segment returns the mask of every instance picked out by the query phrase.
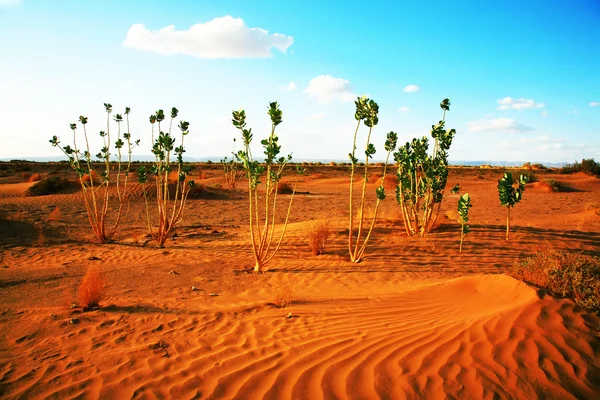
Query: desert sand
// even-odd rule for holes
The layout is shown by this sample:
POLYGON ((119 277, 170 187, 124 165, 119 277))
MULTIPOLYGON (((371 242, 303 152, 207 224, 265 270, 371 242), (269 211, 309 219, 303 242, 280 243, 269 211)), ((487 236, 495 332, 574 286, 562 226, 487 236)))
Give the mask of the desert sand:
MULTIPOLYGON (((18 174, 0 178, 0 398, 129 398, 352 399, 535 398, 586 399, 600 398, 600 317, 566 299, 557 298, 504 274, 517 261, 549 248, 600 256, 600 217, 592 206, 600 201, 600 179, 581 174, 563 175, 550 171, 536 171, 539 182, 528 184, 522 201, 512 211, 511 240, 504 240, 506 210, 499 204, 496 185, 504 169, 453 168, 448 185, 459 182, 472 199, 470 229, 460 254, 456 204, 459 195, 449 196, 444 202, 438 228, 424 239, 407 236, 392 192, 383 203, 365 262, 355 264, 348 261, 347 238, 348 171, 342 167, 309 167, 308 175, 299 180, 288 230, 281 249, 264 274, 246 273, 253 264, 247 221, 246 188, 243 183, 234 191, 218 189, 225 181, 218 165, 201 165, 207 195, 189 200, 184 223, 165 247, 159 250, 146 234, 142 200, 134 196, 126 222, 111 244, 94 244, 80 194, 76 189, 49 196, 23 197, 30 183, 18 174), (79 284, 90 265, 99 267, 105 280, 105 298, 98 309, 87 311, 69 307, 76 299, 79 284), (314 221, 329 221, 330 235, 325 255, 313 256, 308 245, 308 232, 314 221), (293 304, 281 309, 273 304, 276 289, 282 280, 292 287, 293 304), (563 185, 563 191, 551 192, 542 180, 554 179, 563 185), (57 217, 48 222, 48 215, 58 207, 57 217)), ((376 184, 369 183, 371 198, 376 184)))

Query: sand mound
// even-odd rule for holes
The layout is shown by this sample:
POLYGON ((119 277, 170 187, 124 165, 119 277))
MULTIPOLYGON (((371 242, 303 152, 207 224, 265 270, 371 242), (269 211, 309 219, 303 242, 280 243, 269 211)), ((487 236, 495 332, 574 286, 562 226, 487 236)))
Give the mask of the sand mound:
MULTIPOLYGON (((77 315, 80 324, 69 324, 63 310, 49 309, 4 312, 2 318, 15 313, 19 321, 6 332, 5 348, 11 349, 0 364, 0 389, 8 398, 53 396, 62 398, 87 397, 118 398, 141 397, 187 398, 357 398, 471 398, 522 397, 592 398, 600 392, 600 383, 596 377, 600 373, 598 341, 585 318, 569 301, 537 296, 534 289, 505 275, 479 275, 435 283, 415 281, 396 292, 357 298, 305 299, 287 310, 274 309, 262 301, 231 307, 231 299, 181 308, 147 304, 113 304, 103 310, 77 315), (290 310, 294 318, 283 318, 290 310)), ((309 277, 295 277, 301 286, 308 283, 309 277)))

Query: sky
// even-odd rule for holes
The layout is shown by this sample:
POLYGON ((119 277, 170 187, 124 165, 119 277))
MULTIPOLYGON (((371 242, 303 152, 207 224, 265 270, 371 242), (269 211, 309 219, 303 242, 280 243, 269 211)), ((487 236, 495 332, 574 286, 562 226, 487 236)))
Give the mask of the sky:
MULTIPOLYGON (((504 0, 500 1, 320 0, 186 0, 157 1, 0 0, 0 158, 60 157, 62 153, 47 142, 55 134, 65 145, 73 142, 69 124, 86 115, 93 155, 100 149, 98 132, 107 129, 103 103, 111 103, 116 114, 131 106, 131 135, 142 142, 134 152, 138 157, 151 154, 151 126, 147 118, 158 109, 179 108, 178 120, 190 121, 190 133, 185 139, 186 157, 218 159, 229 154, 239 133, 231 123, 231 111, 245 108, 255 139, 254 154, 261 154, 259 140, 269 136, 268 102, 279 101, 284 120, 277 128, 283 153, 292 153, 295 159, 345 160, 351 149, 355 125, 353 100, 366 94, 380 105, 379 121, 371 138, 377 149, 376 159, 385 159, 383 145, 387 131, 397 131, 400 143, 429 134, 429 129, 441 118, 440 101, 448 97, 452 105, 446 117, 447 127, 457 129, 449 160, 564 162, 600 157, 600 0, 504 0)), ((364 148, 368 128, 362 126, 358 136, 358 149, 364 148)))

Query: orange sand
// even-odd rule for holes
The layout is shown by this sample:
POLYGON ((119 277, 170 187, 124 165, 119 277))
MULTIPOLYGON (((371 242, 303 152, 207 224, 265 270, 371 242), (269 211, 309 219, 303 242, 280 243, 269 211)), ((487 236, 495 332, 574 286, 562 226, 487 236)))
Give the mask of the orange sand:
MULTIPOLYGON (((540 179, 556 179, 570 190, 557 193, 547 191, 543 185, 528 185, 522 202, 512 210, 512 240, 504 241, 505 209, 498 204, 496 185, 502 171, 471 169, 452 169, 449 185, 459 182, 472 199, 471 233, 466 237, 462 254, 458 253, 457 195, 446 198, 438 229, 423 240, 406 237, 392 192, 383 204, 374 236, 363 264, 350 264, 347 255, 347 171, 324 167, 314 168, 300 183, 284 245, 264 275, 248 274, 242 271, 253 264, 248 239, 244 184, 236 193, 211 189, 205 197, 191 200, 184 224, 164 249, 157 249, 145 234, 142 202, 134 195, 132 209, 114 244, 94 245, 78 192, 29 198, 20 196, 31 184, 0 177, 0 398, 240 398, 244 399, 511 398, 600 398, 600 318, 565 299, 556 299, 502 273, 519 259, 550 248, 600 256, 600 217, 592 206, 600 201, 600 180, 594 177, 536 172, 540 179), (99 310, 87 312, 69 308, 88 265, 98 265, 104 273, 107 297, 99 310), (331 235, 325 255, 311 256, 306 237, 313 220, 329 220, 331 235), (283 310, 272 305, 278 273, 285 273, 293 288, 294 305, 283 310), (42 222, 57 205, 60 209, 60 221, 42 222), (44 225, 42 241, 35 223, 44 225)), ((206 187, 224 182, 220 170, 204 168, 206 187)), ((371 196, 376 184, 368 184, 371 196)))

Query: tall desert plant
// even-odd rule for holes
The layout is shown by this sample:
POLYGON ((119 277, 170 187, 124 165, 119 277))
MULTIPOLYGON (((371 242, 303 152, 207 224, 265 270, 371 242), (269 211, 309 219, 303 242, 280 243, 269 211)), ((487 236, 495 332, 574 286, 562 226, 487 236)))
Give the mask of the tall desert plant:
MULTIPOLYGON (((448 178, 448 152, 456 132, 455 129, 445 130, 445 117, 450 108, 450 99, 444 99, 440 105, 443 112, 442 119, 431 128, 431 135, 434 140, 434 146, 431 155, 429 151, 429 141, 427 137, 415 138, 398 149, 394 156, 398 166, 397 174, 399 182, 396 191, 396 198, 402 212, 405 228, 408 235, 414 235, 418 234, 423 237, 432 229, 438 217, 448 178)), ((457 184, 450 192, 455 193, 460 189, 457 184)))
POLYGON ((182 222, 187 198, 190 190, 194 185, 194 181, 185 181, 191 170, 191 165, 185 165, 183 161, 184 145, 184 137, 189 134, 189 123, 185 121, 179 123, 181 146, 174 147, 176 140, 172 133, 173 120, 178 116, 178 110, 173 107, 171 111, 168 131, 164 132, 161 125, 165 119, 164 110, 159 110, 149 118, 152 128, 153 147, 152 152, 155 157, 155 162, 148 171, 144 165, 138 169, 138 181, 144 184, 143 189, 148 230, 153 239, 157 241, 159 247, 164 247, 165 242, 172 234, 175 228, 182 222), (156 212, 158 221, 155 229, 151 221, 150 208, 147 189, 150 183, 149 175, 153 177, 154 189, 156 193, 156 212), (170 184, 169 174, 173 170, 171 154, 176 155, 175 162, 177 174, 176 182, 170 184), (157 125, 158 136, 155 137, 155 125, 157 125))
POLYGON ((250 147, 253 137, 251 128, 246 129, 246 115, 245 110, 233 111, 232 123, 242 134, 244 149, 239 151, 238 155, 246 172, 248 181, 249 220, 252 249, 255 261, 254 271, 258 273, 263 271, 266 264, 271 261, 279 249, 286 231, 295 192, 295 185, 291 195, 284 223, 278 240, 274 241, 275 225, 277 205, 278 190, 274 190, 283 176, 285 166, 291 159, 291 154, 286 157, 280 156, 281 148, 278 137, 275 133, 276 128, 282 121, 282 113, 277 102, 270 102, 268 113, 271 120, 271 132, 267 139, 261 141, 265 154, 264 164, 254 159, 250 147), (264 214, 261 215, 259 204, 260 194, 264 200, 264 214), (261 183, 261 179, 265 179, 265 190, 259 193, 259 187, 261 183))
POLYGON ((506 240, 509 240, 510 224, 510 209, 522 200, 523 193, 528 180, 526 176, 520 174, 519 180, 516 182, 510 172, 505 172, 502 178, 498 182, 498 187, 497 185, 501 205, 507 207, 506 232, 506 240))
POLYGON ((376 220, 378 210, 380 203, 386 196, 384 187, 384 183, 387 172, 387 166, 391 152, 395 149, 397 142, 397 134, 394 132, 388 132, 384 148, 385 147, 387 154, 383 172, 379 186, 376 189, 376 202, 371 223, 366 235, 363 240, 364 216, 364 212, 366 196, 366 188, 368 180, 368 169, 370 160, 376 152, 374 144, 370 142, 373 129, 378 123, 379 105, 373 100, 363 96, 355 101, 356 108, 355 117, 357 124, 354 134, 352 151, 349 155, 351 166, 349 202, 349 227, 348 248, 351 262, 360 263, 363 259, 367 244, 371 236, 376 220), (357 144, 357 137, 361 122, 369 128, 365 148, 365 162, 362 166, 363 170, 361 199, 358 208, 358 229, 356 235, 356 240, 354 240, 354 222, 355 218, 354 209, 354 180, 355 172, 359 166, 356 154, 357 144))
POLYGON ((103 170, 98 174, 99 169, 92 160, 87 131, 88 117, 79 116, 79 122, 82 127, 85 146, 83 152, 77 145, 77 124, 73 123, 69 125, 73 133, 73 148, 69 145, 61 146, 58 136, 54 136, 50 141, 53 147, 58 147, 68 158, 70 166, 77 174, 83 195, 84 202, 91 227, 95 237, 102 243, 108 242, 119 228, 123 215, 129 211, 128 188, 128 181, 132 159, 132 149, 139 144, 139 139, 132 144, 129 123, 130 107, 125 107, 125 121, 122 114, 116 114, 113 119, 117 126, 117 139, 114 144, 116 151, 116 171, 111 173, 111 124, 112 104, 104 103, 105 111, 107 115, 106 124, 106 131, 100 131, 99 135, 103 140, 103 147, 95 156, 103 166, 103 170), (109 205, 109 186, 113 181, 116 188, 118 207, 112 224, 107 227, 107 216, 112 209, 109 205), (121 133, 121 125, 124 121, 126 125, 127 132, 121 133), (95 176, 101 177, 99 183, 91 178, 95 176), (123 149, 126 153, 127 159, 123 161, 123 149))
POLYGON ((462 252, 462 246, 464 237, 470 232, 470 228, 467 224, 469 220, 468 213, 469 210, 472 206, 469 195, 470 194, 466 193, 460 197, 458 201, 458 207, 459 221, 461 225, 460 243, 459 252, 462 252))
POLYGON ((235 146, 236 138, 233 139, 234 144, 234 148, 232 152, 232 158, 229 160, 227 156, 220 160, 223 165, 227 186, 232 190, 234 190, 239 182, 242 178, 244 174, 244 170, 239 157, 235 152, 235 146))

